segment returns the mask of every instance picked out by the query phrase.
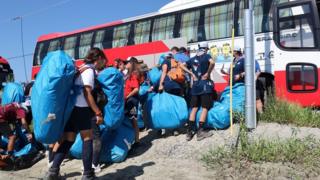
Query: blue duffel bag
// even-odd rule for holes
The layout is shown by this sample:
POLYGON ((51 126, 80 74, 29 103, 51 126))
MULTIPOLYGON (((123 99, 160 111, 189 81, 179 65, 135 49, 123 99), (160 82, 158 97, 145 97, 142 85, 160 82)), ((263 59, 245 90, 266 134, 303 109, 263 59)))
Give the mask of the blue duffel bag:
POLYGON ((15 102, 20 103, 24 102, 24 93, 22 85, 18 83, 7 83, 4 88, 2 96, 1 104, 4 105, 6 105, 15 102))
POLYGON ((120 126, 124 118, 124 82, 123 75, 116 69, 112 67, 109 67, 102 71, 97 78, 101 86, 103 91, 107 97, 108 101, 104 108, 104 122, 105 126, 109 129, 115 129, 120 126))
MULTIPOLYGON (((230 125, 230 87, 227 87, 222 93, 221 97, 219 102, 215 102, 213 107, 209 110, 206 123, 206 127, 216 129, 224 129, 229 127, 230 125)), ((233 88, 233 103, 232 101, 233 112, 243 113, 244 111, 245 95, 245 88, 243 83, 237 83, 233 88)), ((200 120, 201 109, 200 109, 197 114, 197 122, 201 121, 200 120)))
POLYGON ((68 120, 74 107, 77 93, 79 93, 73 83, 75 78, 76 70, 72 58, 62 51, 56 51, 50 53, 45 57, 42 65, 32 89, 31 100, 32 112, 34 120, 33 126, 34 128, 35 138, 39 141, 46 144, 51 144, 57 142, 61 137, 64 131, 64 127, 68 120))
MULTIPOLYGON (((106 129, 102 130, 101 141, 102 144, 100 154, 100 163, 119 163, 125 160, 130 149, 135 140, 135 133, 133 127, 129 124, 131 123, 123 123, 120 127, 115 130, 110 130, 106 129)), ((81 159, 82 155, 82 141, 80 135, 78 135, 75 142, 71 148, 70 151, 70 155, 75 158, 80 159, 81 159)))
POLYGON ((162 92, 164 93, 160 93, 153 95, 150 98, 149 97, 145 106, 146 114, 147 116, 148 126, 153 129, 173 129, 181 127, 187 121, 188 117, 188 110, 186 102, 184 98, 166 93, 167 92, 162 92))

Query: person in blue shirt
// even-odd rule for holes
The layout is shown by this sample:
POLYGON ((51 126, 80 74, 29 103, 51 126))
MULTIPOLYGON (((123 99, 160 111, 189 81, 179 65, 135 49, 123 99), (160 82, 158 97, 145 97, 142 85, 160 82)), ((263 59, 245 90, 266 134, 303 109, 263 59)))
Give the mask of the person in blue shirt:
MULTIPOLYGON (((233 69, 233 77, 232 79, 233 83, 244 83, 245 79, 245 58, 243 55, 240 47, 235 47, 234 49, 233 56, 234 54, 233 69)), ((261 72, 260 66, 257 60, 255 60, 255 64, 256 92, 256 106, 258 113, 262 113, 263 111, 263 104, 264 92, 263 85, 259 79, 258 78, 261 72)), ((221 73, 226 75, 230 75, 230 73, 225 71, 224 70, 224 64, 221 69, 221 73)))
POLYGON ((186 71, 192 76, 191 99, 190 105, 192 108, 189 118, 187 133, 187 141, 190 141, 197 132, 197 140, 199 141, 204 139, 213 135, 213 133, 205 129, 204 125, 205 125, 207 117, 208 111, 212 106, 213 102, 214 84, 210 79, 210 75, 214 67, 215 62, 207 52, 208 50, 208 43, 205 42, 198 44, 199 48, 197 54, 180 67, 186 71), (199 124, 198 129, 195 121, 197 112, 200 107, 202 107, 202 111, 199 124))

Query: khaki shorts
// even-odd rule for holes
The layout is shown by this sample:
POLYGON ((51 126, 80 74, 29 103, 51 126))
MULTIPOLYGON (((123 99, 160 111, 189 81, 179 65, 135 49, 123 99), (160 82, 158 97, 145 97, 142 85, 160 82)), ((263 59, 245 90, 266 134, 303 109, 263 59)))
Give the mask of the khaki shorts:
POLYGON ((0 134, 5 136, 6 137, 10 137, 8 136, 14 135, 15 129, 16 128, 15 124, 6 122, 1 122, 0 125, 0 134))

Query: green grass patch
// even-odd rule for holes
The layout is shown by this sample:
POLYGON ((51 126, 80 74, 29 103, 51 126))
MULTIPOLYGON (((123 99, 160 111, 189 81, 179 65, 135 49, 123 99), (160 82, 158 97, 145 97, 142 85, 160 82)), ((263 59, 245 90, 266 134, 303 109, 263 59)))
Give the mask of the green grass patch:
POLYGON ((246 130, 242 124, 241 127, 238 146, 234 148, 219 147, 213 150, 210 150, 207 154, 203 155, 201 160, 205 163, 207 167, 215 169, 219 172, 225 171, 225 167, 231 167, 237 171, 243 171, 247 169, 249 164, 277 163, 284 164, 290 164, 294 167, 297 166, 299 170, 302 170, 306 172, 313 172, 316 168, 316 173, 320 174, 319 170, 320 168, 320 141, 310 136, 306 138, 302 139, 298 139, 294 137, 284 140, 277 139, 273 140, 257 139, 259 140, 250 140, 246 130))
POLYGON ((265 104, 265 109, 264 113, 259 116, 259 120, 261 121, 268 122, 273 122, 281 124, 293 124, 298 126, 315 127, 320 128, 320 113, 318 113, 311 108, 304 108, 297 104, 286 102, 288 101, 278 99, 276 98, 268 98, 268 101, 266 105, 265 104))

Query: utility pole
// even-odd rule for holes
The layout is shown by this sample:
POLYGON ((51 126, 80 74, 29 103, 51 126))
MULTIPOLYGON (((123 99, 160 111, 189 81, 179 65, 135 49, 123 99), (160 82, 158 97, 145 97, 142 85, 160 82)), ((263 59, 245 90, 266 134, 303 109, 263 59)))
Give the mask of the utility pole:
POLYGON ((246 97, 245 110, 246 126, 249 130, 257 128, 256 127, 256 96, 255 81, 255 77, 254 62, 255 64, 254 55, 254 46, 253 13, 253 0, 245 0, 244 16, 245 18, 245 30, 244 34, 245 38, 245 79, 246 97))
POLYGON ((21 38, 22 54, 24 66, 24 69, 26 81, 26 83, 28 82, 28 78, 26 68, 25 52, 24 49, 24 40, 23 36, 24 38, 23 33, 23 20, 22 16, 19 16, 12 19, 14 21, 20 20, 20 26, 21 34, 21 38))

